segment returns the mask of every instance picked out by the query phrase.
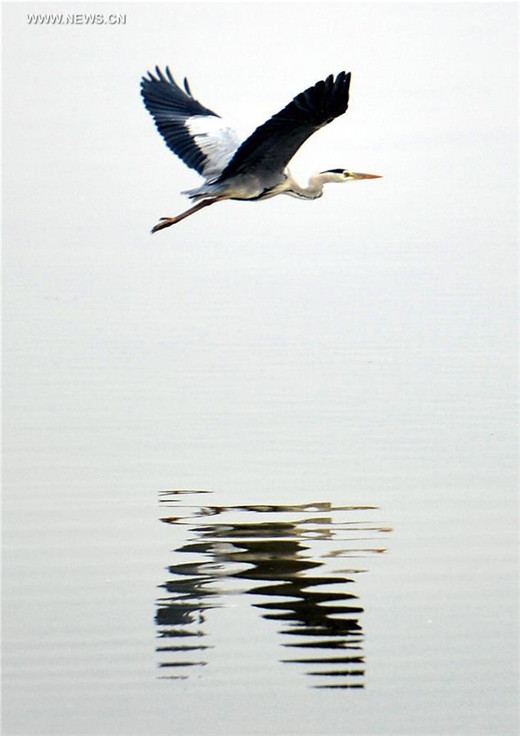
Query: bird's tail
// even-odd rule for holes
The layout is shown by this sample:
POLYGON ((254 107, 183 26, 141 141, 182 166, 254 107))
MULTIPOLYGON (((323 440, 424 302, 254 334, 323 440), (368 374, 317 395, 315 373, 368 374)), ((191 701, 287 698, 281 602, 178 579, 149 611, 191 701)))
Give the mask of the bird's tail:
POLYGON ((202 200, 208 198, 222 197, 223 196, 227 198, 228 194, 226 190, 226 186, 218 183, 217 179, 208 179, 201 185, 193 189, 183 191, 180 193, 195 201, 202 200))
POLYGON ((181 194, 186 196, 190 199, 194 201, 198 201, 213 195, 204 185, 193 189, 187 190, 182 191, 181 194))

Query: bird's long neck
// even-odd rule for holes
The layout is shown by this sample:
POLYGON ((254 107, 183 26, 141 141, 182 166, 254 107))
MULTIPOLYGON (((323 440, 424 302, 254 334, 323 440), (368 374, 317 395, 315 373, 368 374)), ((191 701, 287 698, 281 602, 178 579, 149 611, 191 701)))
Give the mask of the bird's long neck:
POLYGON ((337 178, 333 172, 323 172, 311 175, 307 186, 301 186, 290 174, 287 180, 287 188, 284 193, 298 198, 307 199, 315 199, 321 197, 323 194, 323 187, 325 183, 337 181, 337 178))

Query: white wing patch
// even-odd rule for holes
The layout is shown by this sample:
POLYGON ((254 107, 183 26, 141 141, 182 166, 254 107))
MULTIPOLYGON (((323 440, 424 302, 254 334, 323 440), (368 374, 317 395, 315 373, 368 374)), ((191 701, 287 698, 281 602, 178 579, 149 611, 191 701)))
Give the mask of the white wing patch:
POLYGON ((203 174, 206 179, 211 179, 217 177, 231 160, 241 142, 235 130, 225 124, 220 117, 199 115, 186 118, 185 125, 194 142, 206 157, 203 169, 203 174))

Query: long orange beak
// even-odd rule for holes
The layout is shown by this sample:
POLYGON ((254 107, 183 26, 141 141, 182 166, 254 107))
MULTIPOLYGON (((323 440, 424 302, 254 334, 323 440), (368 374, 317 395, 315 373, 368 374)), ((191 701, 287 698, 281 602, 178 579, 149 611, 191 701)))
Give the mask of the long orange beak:
POLYGON ((351 176, 355 179, 369 179, 382 178, 382 176, 380 175, 376 175, 361 173, 352 173, 351 176))

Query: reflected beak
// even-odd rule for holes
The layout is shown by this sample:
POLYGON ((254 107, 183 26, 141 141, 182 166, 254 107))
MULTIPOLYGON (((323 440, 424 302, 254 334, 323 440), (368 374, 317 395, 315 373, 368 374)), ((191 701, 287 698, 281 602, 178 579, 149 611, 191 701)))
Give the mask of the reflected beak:
POLYGON ((380 175, 376 175, 361 173, 354 173, 354 171, 351 175, 353 179, 369 179, 382 178, 382 176, 380 175))

